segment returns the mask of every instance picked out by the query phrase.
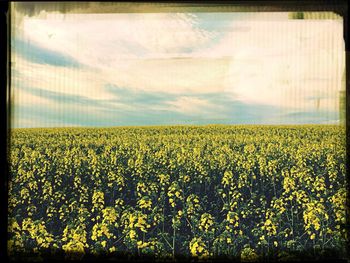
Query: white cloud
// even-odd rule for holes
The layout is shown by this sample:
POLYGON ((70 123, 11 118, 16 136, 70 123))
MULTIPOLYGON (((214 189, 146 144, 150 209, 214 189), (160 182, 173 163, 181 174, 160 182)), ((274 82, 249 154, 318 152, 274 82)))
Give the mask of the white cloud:
POLYGON ((102 88, 105 83, 103 77, 94 70, 90 70, 70 68, 56 66, 45 64, 39 64, 30 62, 18 56, 14 55, 12 59, 13 65, 13 70, 15 70, 19 73, 13 77, 12 81, 24 84, 26 86, 55 92, 59 92, 70 95, 75 95, 100 100, 108 99, 111 95, 102 88))
POLYGON ((24 37, 42 47, 67 54, 75 58, 82 63, 95 67, 112 67, 116 64, 119 64, 119 60, 125 58, 137 58, 143 55, 147 55, 147 57, 158 57, 164 55, 176 54, 180 52, 185 48, 193 48, 204 44, 210 40, 211 33, 199 29, 194 26, 194 17, 184 14, 174 14, 160 13, 156 14, 148 13, 143 14, 55 14, 47 15, 46 19, 32 18, 23 18, 24 37))
POLYGON ((126 87, 137 90, 142 90, 150 92, 166 92, 171 94, 190 93, 222 92, 226 83, 226 78, 229 62, 229 60, 222 58, 180 58, 176 59, 149 59, 124 61, 125 63, 104 71, 105 80, 122 87, 126 87))
POLYGON ((22 37, 33 44, 71 57, 83 64, 89 66, 90 70, 68 68, 31 63, 15 56, 16 68, 21 74, 22 80, 26 79, 26 84, 34 87, 97 99, 107 99, 113 95, 103 89, 103 85, 107 83, 138 90, 173 93, 194 92, 215 92, 223 89, 222 85, 228 61, 221 59, 197 59, 185 58, 181 59, 173 58, 180 55, 183 49, 190 49, 199 47, 209 41, 212 34, 195 26, 196 22, 194 16, 190 14, 167 14, 163 13, 151 14, 71 14, 67 15, 59 14, 42 14, 41 18, 26 17, 22 18, 22 37))
POLYGON ((170 105, 165 109, 177 112, 191 115, 194 114, 204 114, 217 106, 212 104, 206 100, 193 97, 188 97, 182 96, 184 97, 180 97, 173 101, 169 101, 164 104, 170 105))
MULTIPOLYGON (((249 27, 251 29, 246 31, 229 32, 213 49, 204 49, 197 52, 196 56, 231 56, 231 62, 229 68, 229 79, 226 91, 235 93, 243 100, 247 102, 302 109, 309 109, 311 105, 304 99, 307 97, 328 94, 336 95, 341 86, 340 82, 344 67, 344 44, 342 36, 342 20, 286 20, 277 22, 269 21, 255 21, 233 22, 232 25, 249 27)), ((336 107, 337 99, 334 95, 333 103, 321 103, 321 108, 328 109, 336 107)))
MULTIPOLYGON (((69 93, 84 90, 85 94, 105 98, 109 96, 101 87, 103 81, 119 86, 156 92, 160 91, 172 93, 195 92, 213 92, 230 91, 246 102, 288 107, 295 107, 297 100, 304 100, 302 96, 314 96, 332 87, 335 93, 339 88, 344 61, 341 20, 287 20, 284 15, 274 16, 270 19, 263 13, 244 20, 233 21, 227 27, 227 33, 217 44, 209 48, 204 48, 215 34, 199 29, 194 17, 188 14, 146 14, 71 14, 67 15, 57 14, 48 14, 45 19, 40 18, 23 18, 23 26, 26 38, 43 47, 69 55, 81 62, 95 68, 96 72, 86 72, 63 69, 58 70, 48 66, 42 71, 36 71, 35 78, 43 82, 43 75, 47 75, 46 82, 53 83, 55 78, 64 78, 71 87, 69 93), (183 48, 193 48, 197 50, 190 54, 188 58, 177 59, 172 56, 184 57, 183 48), (324 78, 323 82, 312 80, 324 78), (247 30, 233 30, 236 28, 244 28, 247 30)), ((56 90, 56 84, 51 87, 56 90)))
MULTIPOLYGON (((166 92, 170 94, 192 94, 229 92, 233 98, 249 103, 284 107, 293 110, 308 110, 317 108, 321 110, 338 110, 338 92, 344 67, 344 42, 342 38, 342 20, 286 20, 286 13, 277 15, 272 19, 267 19, 268 14, 260 14, 251 19, 235 20, 225 26, 224 36, 218 40, 218 34, 204 30, 193 15, 187 14, 146 13, 144 14, 41 14, 42 18, 34 17, 24 17, 18 24, 18 35, 36 45, 71 57, 81 63, 87 65, 89 69, 60 67, 33 63, 13 54, 14 67, 20 74, 12 80, 31 87, 104 101, 117 96, 104 89, 104 85, 108 83, 119 87, 150 92, 166 92)), ((183 96, 176 100, 168 102, 168 109, 184 113, 198 113, 204 109, 212 110, 212 105, 207 101, 193 97, 183 96)), ((24 94, 18 96, 17 102, 22 104, 26 100, 39 103, 48 103, 44 99, 24 94)), ((105 103, 107 107, 125 108, 130 106, 105 103)))
POLYGON ((41 106, 45 106, 49 107, 53 103, 51 101, 42 97, 38 96, 36 96, 28 92, 23 89, 19 90, 15 85, 13 85, 11 90, 12 94, 11 99, 11 104, 14 109, 18 106, 36 106, 40 105, 41 106))

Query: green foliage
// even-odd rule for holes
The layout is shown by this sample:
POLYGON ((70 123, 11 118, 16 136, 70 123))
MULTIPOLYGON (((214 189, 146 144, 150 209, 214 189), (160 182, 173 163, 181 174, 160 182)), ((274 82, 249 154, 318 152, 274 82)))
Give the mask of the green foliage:
POLYGON ((299 251, 316 255, 318 251, 335 250, 340 257, 346 254, 346 216, 345 129, 339 126, 233 126, 215 125, 198 127, 184 126, 170 127, 88 128, 36 129, 16 129, 11 132, 9 198, 8 254, 15 258, 22 253, 41 255, 47 251, 54 255, 62 253, 68 258, 81 259, 87 254, 115 254, 151 255, 161 259, 179 255, 191 256, 202 260, 213 257, 232 257, 246 262, 264 258, 287 258, 299 251))

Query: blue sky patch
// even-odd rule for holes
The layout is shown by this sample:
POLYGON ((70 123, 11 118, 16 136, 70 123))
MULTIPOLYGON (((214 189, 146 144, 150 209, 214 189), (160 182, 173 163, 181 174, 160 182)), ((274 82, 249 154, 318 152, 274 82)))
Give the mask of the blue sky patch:
POLYGON ((16 53, 25 59, 29 61, 34 63, 51 65, 56 66, 76 68, 80 68, 84 66, 73 58, 64 54, 40 47, 28 41, 24 41, 18 38, 14 38, 11 44, 12 50, 10 51, 16 53))

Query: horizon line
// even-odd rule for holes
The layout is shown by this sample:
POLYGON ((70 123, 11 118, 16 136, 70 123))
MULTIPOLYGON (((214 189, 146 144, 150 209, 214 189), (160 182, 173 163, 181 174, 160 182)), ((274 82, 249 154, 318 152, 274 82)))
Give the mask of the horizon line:
POLYGON ((216 124, 180 124, 158 125, 131 125, 109 126, 60 126, 52 127, 48 126, 34 127, 8 127, 8 130, 21 129, 80 129, 98 129, 105 128, 109 129, 118 128, 145 128, 149 127, 152 128, 158 127, 162 128, 169 127, 195 127, 218 126, 275 126, 273 127, 280 126, 343 126, 345 127, 346 125, 342 123, 305 123, 283 124, 253 124, 249 123, 245 124, 216 124))

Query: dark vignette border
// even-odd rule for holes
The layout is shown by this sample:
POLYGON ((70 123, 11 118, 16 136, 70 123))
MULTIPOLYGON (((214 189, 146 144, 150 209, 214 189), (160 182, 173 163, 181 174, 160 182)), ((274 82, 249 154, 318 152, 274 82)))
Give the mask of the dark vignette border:
POLYGON ((1 135, 0 147, 1 151, 0 167, 1 171, 0 182, 0 214, 3 216, 0 216, 0 234, 2 238, 0 240, 0 260, 7 260, 7 255, 6 253, 7 249, 7 199, 8 201, 7 188, 8 169, 7 156, 8 145, 7 143, 9 122, 8 121, 9 106, 7 102, 8 101, 7 96, 9 96, 8 88, 9 86, 8 80, 9 72, 9 58, 10 54, 9 47, 9 41, 8 41, 10 32, 8 32, 10 19, 9 18, 9 3, 5 1, 0 2, 0 22, 1 54, 1 78, 0 76, 1 84, 1 91, 0 96, 2 100, 0 112, 1 116, 2 124, 0 125, 1 129, 0 135, 1 135))
MULTIPOLYGON (((332 11, 343 17, 344 21, 344 36, 346 53, 346 145, 348 150, 350 141, 350 118, 347 117, 350 113, 350 94, 349 83, 350 77, 349 66, 350 68, 349 37, 348 33, 349 29, 348 5, 346 0, 324 0, 320 1, 312 0, 278 0, 260 1, 256 0, 222 1, 207 0, 197 1, 193 0, 191 1, 178 1, 136 2, 128 1, 128 3, 102 1, 91 9, 91 2, 82 1, 72 2, 57 2, 39 1, 35 2, 25 1, 17 2, 18 11, 23 12, 31 16, 36 14, 43 10, 50 11, 87 13, 138 12, 168 12, 181 11, 187 8, 197 12, 230 12, 234 11, 249 12, 316 11, 332 11)), ((11 49, 10 45, 11 35, 11 19, 10 14, 11 4, 7 1, 1 1, 0 6, 1 10, 0 14, 1 22, 1 59, 2 65, 1 78, 3 85, 0 95, 3 101, 1 111, 3 123, 1 126, 1 138, 2 158, 0 162, 1 171, 3 171, 5 176, 1 176, 0 189, 1 210, 0 223, 1 227, 0 258, 5 261, 9 260, 5 251, 7 251, 7 211, 8 197, 7 180, 9 179, 7 154, 9 149, 9 145, 11 124, 11 105, 10 101, 11 89, 11 49)), ((154 258, 137 258, 124 255, 120 255, 112 260, 119 261, 136 261, 134 262, 154 261, 154 258)), ((347 149, 346 156, 346 170, 348 182, 349 182, 349 167, 350 153, 347 149)), ((348 250, 347 260, 339 260, 330 254, 330 257, 324 258, 325 262, 331 259, 334 262, 345 262, 349 260, 349 252, 348 250)), ((88 255, 83 259, 88 261, 95 260, 105 260, 106 258, 102 255, 98 258, 88 255)), ((303 257, 303 255, 299 255, 298 262, 315 261, 312 259, 303 257)), ((350 221, 349 208, 347 211, 347 227, 348 235, 350 235, 349 229, 350 221)), ((179 257, 175 261, 182 261, 197 262, 187 258, 179 257)), ((48 260, 55 261, 64 259, 64 257, 60 258, 54 258, 44 257, 44 261, 48 260)), ((213 261, 220 262, 224 262, 228 259, 222 258, 218 258, 213 261)), ((347 207, 350 207, 350 199, 348 194, 347 199, 347 207)), ((347 191, 349 195, 349 185, 347 184, 347 191)))

